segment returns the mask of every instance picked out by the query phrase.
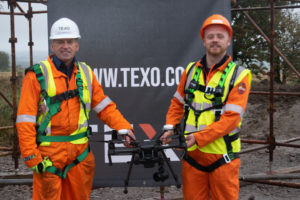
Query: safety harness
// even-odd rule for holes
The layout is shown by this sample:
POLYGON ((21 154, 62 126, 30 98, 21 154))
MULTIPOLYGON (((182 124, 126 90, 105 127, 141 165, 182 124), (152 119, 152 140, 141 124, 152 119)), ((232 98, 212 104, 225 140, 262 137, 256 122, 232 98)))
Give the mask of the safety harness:
MULTIPOLYGON (((201 113, 214 109, 215 111, 215 122, 219 120, 221 116, 222 112, 223 105, 225 105, 229 94, 234 85, 236 75, 238 70, 238 65, 237 68, 235 63, 231 61, 226 67, 223 72, 219 81, 218 85, 214 88, 207 86, 199 84, 199 79, 201 72, 201 67, 198 67, 194 64, 195 65, 189 69, 188 74, 193 71, 194 67, 197 67, 195 72, 187 90, 183 91, 186 94, 184 99, 185 103, 184 108, 185 108, 184 121, 184 126, 185 126, 190 109, 194 110, 195 118, 195 123, 196 129, 198 124, 198 119, 201 113), (205 98, 210 100, 214 105, 210 107, 202 110, 196 110, 192 105, 193 100, 195 96, 194 92, 197 90, 204 93, 205 98), (224 85, 229 72, 234 68, 233 74, 230 81, 228 90, 227 95, 224 101, 222 103, 222 98, 224 94, 224 85), (213 94, 213 98, 206 97, 213 94)), ((230 162, 235 159, 239 157, 238 153, 232 152, 232 147, 231 143, 239 138, 239 133, 229 136, 229 133, 223 137, 226 145, 227 153, 223 155, 223 157, 219 159, 215 162, 208 166, 201 165, 186 153, 184 158, 189 164, 198 169, 202 171, 209 172, 213 171, 222 165, 230 162)), ((188 133, 184 135, 192 134, 188 133)))
MULTIPOLYGON (((76 79, 76 83, 77 89, 66 91, 62 93, 52 97, 49 96, 46 90, 45 83, 45 79, 39 64, 34 65, 26 69, 25 73, 28 71, 33 71, 36 76, 41 88, 41 95, 45 100, 49 110, 39 127, 37 127, 37 134, 36 139, 38 146, 42 142, 68 142, 87 137, 91 136, 91 129, 89 125, 89 119, 88 122, 88 126, 87 131, 78 134, 66 136, 47 136, 45 131, 52 117, 56 114, 61 111, 60 107, 62 102, 71 98, 78 96, 83 107, 86 119, 88 119, 86 112, 86 106, 83 99, 83 81, 82 81, 78 63, 76 63, 77 69, 76 79)), ((90 151, 89 144, 88 147, 70 164, 64 167, 64 169, 62 170, 53 166, 47 168, 46 171, 55 174, 64 179, 68 171, 83 160, 84 160, 90 151)))

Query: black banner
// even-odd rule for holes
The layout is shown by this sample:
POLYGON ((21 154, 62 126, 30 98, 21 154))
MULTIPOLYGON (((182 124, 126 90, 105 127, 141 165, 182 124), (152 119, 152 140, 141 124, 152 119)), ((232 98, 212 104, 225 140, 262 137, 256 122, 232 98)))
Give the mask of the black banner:
MULTIPOLYGON (((189 62, 199 60, 205 52, 200 36, 200 29, 204 20, 209 16, 217 13, 225 16, 230 20, 230 0, 213 1, 209 0, 189 0, 185 1, 175 0, 103 0, 99 1, 93 0, 65 0, 63 1, 48 1, 48 22, 49 32, 53 22, 62 17, 67 17, 76 22, 79 27, 81 36, 79 52, 76 56, 78 60, 83 61, 92 67, 98 80, 103 87, 105 93, 117 104, 118 108, 125 117, 133 126, 137 140, 152 139, 156 134, 160 134, 171 99, 180 80, 181 74, 189 62)), ((94 134, 91 139, 91 146, 96 158, 96 168, 94 180, 94 186, 123 186, 129 165, 125 163, 130 161, 130 156, 113 156, 113 166, 108 166, 107 151, 107 144, 96 142, 105 139, 110 139, 111 135, 104 133, 111 129, 97 119, 95 114, 91 114, 91 122, 94 134)), ((172 176, 165 182, 155 182, 152 177, 157 168, 145 168, 141 165, 134 165, 129 182, 129 186, 150 186, 175 184, 172 176)), ((174 169, 180 179, 180 155, 169 148, 166 153, 171 160, 174 169)))

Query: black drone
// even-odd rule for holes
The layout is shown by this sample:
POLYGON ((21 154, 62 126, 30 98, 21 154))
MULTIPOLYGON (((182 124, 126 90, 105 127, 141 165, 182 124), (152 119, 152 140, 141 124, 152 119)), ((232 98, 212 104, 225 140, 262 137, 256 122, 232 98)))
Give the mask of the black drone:
MULTIPOLYGON (((178 125, 174 130, 174 134, 172 137, 172 143, 168 145, 163 145, 159 138, 164 132, 155 140, 131 141, 130 146, 131 144, 132 148, 122 147, 117 147, 116 144, 124 142, 117 137, 121 135, 125 135, 129 132, 123 131, 112 131, 112 139, 107 141, 109 147, 108 154, 109 164, 112 165, 111 155, 132 155, 127 175, 125 181, 124 189, 124 193, 127 194, 128 192, 127 188, 133 164, 137 165, 142 164, 146 168, 151 168, 155 167, 156 163, 158 164, 158 171, 153 174, 153 179, 157 182, 161 181, 162 182, 169 178, 168 172, 164 167, 164 163, 166 163, 175 181, 178 188, 180 188, 180 184, 177 176, 174 172, 169 159, 166 155, 164 151, 165 149, 174 148, 179 149, 183 149, 185 154, 187 148, 186 147, 185 139, 178 125)), ((170 130, 171 129, 166 129, 163 131, 170 130)))

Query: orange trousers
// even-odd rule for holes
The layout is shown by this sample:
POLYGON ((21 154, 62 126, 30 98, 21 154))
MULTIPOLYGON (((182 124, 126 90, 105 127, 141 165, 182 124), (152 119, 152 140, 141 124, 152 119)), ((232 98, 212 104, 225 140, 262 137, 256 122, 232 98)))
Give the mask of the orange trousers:
MULTIPOLYGON (((240 160, 239 158, 221 166, 212 172, 209 173, 201 171, 192 166, 184 160, 182 162, 182 186, 183 196, 185 200, 210 200, 208 199, 217 200, 238 200, 239 194, 239 172, 240 160)), ((211 164, 215 161, 219 159, 222 155, 204 153, 198 150, 189 153, 190 156, 200 164, 204 166, 207 166, 211 164)))
MULTIPOLYGON (((56 175, 48 172, 46 172, 39 174, 34 173, 33 178, 33 200, 89 200, 93 182, 94 173, 95 165, 94 153, 90 152, 85 159, 73 167, 68 171, 65 180, 56 175)), ((48 156, 52 161, 54 166, 62 169, 65 165, 69 164, 86 148, 87 144, 80 145, 76 145, 68 143, 63 144, 65 145, 59 144, 48 147, 39 147, 43 156, 48 156)))

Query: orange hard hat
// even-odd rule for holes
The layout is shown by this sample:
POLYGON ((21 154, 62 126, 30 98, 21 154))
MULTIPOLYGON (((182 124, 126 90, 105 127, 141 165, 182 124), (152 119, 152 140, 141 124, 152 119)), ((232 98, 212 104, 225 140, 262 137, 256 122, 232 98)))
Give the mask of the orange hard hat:
POLYGON ((201 36, 202 40, 204 37, 204 33, 205 27, 206 29, 209 25, 213 25, 216 24, 225 26, 228 31, 230 37, 232 36, 232 32, 233 32, 230 24, 228 20, 223 16, 219 14, 215 14, 211 16, 206 19, 203 24, 200 31, 201 36))

